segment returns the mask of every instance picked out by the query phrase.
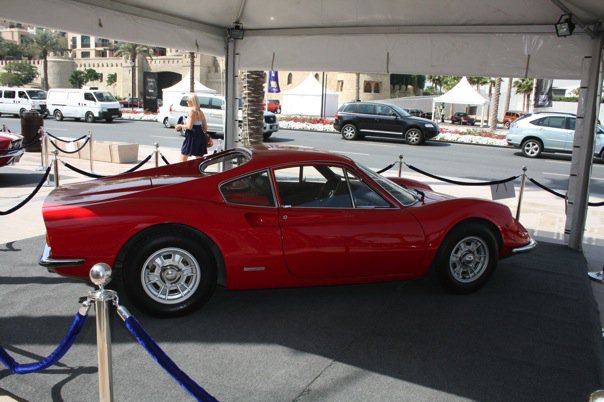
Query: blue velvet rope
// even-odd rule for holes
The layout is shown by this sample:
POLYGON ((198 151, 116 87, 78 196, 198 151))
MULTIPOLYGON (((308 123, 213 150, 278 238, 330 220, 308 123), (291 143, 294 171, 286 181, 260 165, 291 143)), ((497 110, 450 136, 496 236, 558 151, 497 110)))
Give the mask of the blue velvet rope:
POLYGON ((154 360, 165 370, 188 392, 198 401, 209 402, 217 402, 217 400, 194 381, 175 364, 170 358, 144 330, 139 322, 133 316, 129 316, 124 322, 126 327, 132 335, 136 338, 140 345, 144 347, 154 360))
POLYGON ((14 374, 26 374, 40 371, 54 364, 62 358, 72 345, 79 334, 81 329, 86 321, 88 315, 81 315, 78 311, 67 334, 61 343, 50 355, 36 363, 18 364, 0 345, 0 361, 14 374))

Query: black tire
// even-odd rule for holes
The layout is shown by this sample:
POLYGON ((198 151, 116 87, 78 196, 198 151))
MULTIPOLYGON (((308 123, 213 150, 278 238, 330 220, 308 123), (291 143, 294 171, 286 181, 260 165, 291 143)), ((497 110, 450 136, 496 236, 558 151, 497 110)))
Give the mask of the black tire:
POLYGON ((342 138, 346 140, 355 140, 359 138, 358 131, 357 127, 355 125, 351 124, 346 124, 342 127, 341 132, 342 138))
POLYGON ((25 113, 26 109, 25 108, 21 108, 19 112, 19 117, 22 118, 24 113, 25 113))
POLYGON ((168 117, 165 117, 163 121, 163 123, 164 127, 168 128, 172 128, 171 127, 169 123, 168 117))
POLYGON ((478 290, 485 284, 493 273, 497 264, 499 247, 494 234, 486 225, 476 222, 467 222, 455 227, 445 238, 438 251, 432 270, 432 274, 443 286, 447 290, 453 293, 464 294, 478 290))
POLYGON ((186 232, 165 229, 160 232, 152 232, 138 240, 130 249, 123 263, 123 286, 128 296, 137 307, 157 317, 174 317, 187 314, 199 308, 208 300, 215 290, 217 278, 217 270, 215 262, 210 256, 199 239, 186 232))
POLYGON ((53 114, 56 121, 61 121, 63 120, 63 116, 60 110, 56 109, 53 114))
POLYGON ((280 114, 281 112, 281 108, 277 108, 275 112, 276 114, 280 114))
POLYGON ((511 124, 511 122, 509 121, 505 121, 504 123, 504 127, 507 129, 509 129, 511 124))
POLYGON ((95 118, 94 114, 91 112, 87 112, 85 115, 85 121, 88 123, 94 123, 96 119, 95 118))
POLYGON ((424 141, 424 137, 423 133, 419 128, 413 127, 412 127, 405 132, 404 138, 407 143, 407 144, 414 145, 419 145, 423 143, 424 141))
POLYGON ((524 140, 521 145, 521 150, 525 156, 531 158, 535 158, 539 157, 543 150, 543 144, 538 139, 530 138, 531 139, 524 140))
POLYGON ((266 141, 271 137, 272 133, 264 133, 263 136, 263 141, 266 141))
POLYGON ((107 123, 111 123, 113 120, 113 118, 111 117, 106 117, 105 119, 107 123))

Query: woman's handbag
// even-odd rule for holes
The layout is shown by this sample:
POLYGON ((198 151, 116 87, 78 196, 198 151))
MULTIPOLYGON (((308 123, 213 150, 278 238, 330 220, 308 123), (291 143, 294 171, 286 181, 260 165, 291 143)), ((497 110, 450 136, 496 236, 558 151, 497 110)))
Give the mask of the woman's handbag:
POLYGON ((214 144, 213 145, 213 140, 208 134, 207 139, 207 145, 208 147, 212 147, 214 144))

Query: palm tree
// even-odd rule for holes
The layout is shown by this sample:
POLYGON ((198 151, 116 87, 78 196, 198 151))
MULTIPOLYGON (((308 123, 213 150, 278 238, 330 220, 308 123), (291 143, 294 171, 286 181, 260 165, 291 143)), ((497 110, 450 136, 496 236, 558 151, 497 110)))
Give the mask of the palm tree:
POLYGON ((428 75, 427 78, 432 84, 435 89, 436 94, 441 94, 442 92, 444 76, 440 75, 428 75))
POLYGON ((133 43, 121 42, 117 42, 114 54, 116 56, 126 56, 131 63, 132 87, 131 97, 137 97, 136 88, 136 61, 139 54, 146 58, 152 59, 151 48, 147 46, 133 43))
POLYGON ((267 74, 263 71, 244 71, 241 77, 241 90, 243 102, 243 109, 242 113, 243 123, 243 127, 242 140, 245 146, 248 143, 255 144, 263 142, 264 118, 264 114, 262 105, 264 98, 264 86, 267 74))
POLYGON ((195 92, 195 82, 194 75, 195 67, 194 69, 195 63, 195 53, 193 52, 189 52, 190 66, 189 64, 190 80, 189 87, 190 85, 190 92, 193 93, 195 92))
POLYGON ((49 90, 48 75, 48 57, 50 53, 59 53, 67 49, 65 38, 59 33, 40 29, 33 34, 31 34, 29 38, 31 41, 29 45, 33 52, 39 56, 43 61, 43 90, 49 90))
POLYGON ((500 93, 501 89, 502 78, 498 77, 495 81, 494 90, 492 94, 491 101, 491 106, 489 120, 489 125, 491 129, 495 130, 497 127, 497 118, 499 106, 500 93))
POLYGON ((517 95, 518 94, 523 94, 523 111, 528 111, 528 107, 530 106, 530 98, 533 91, 534 85, 534 80, 529 78, 523 78, 513 82, 513 87, 517 95))

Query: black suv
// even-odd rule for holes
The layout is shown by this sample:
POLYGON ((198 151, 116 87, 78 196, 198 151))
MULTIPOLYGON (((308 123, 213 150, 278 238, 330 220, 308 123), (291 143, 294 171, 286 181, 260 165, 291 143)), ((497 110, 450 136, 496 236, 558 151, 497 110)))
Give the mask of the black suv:
POLYGON ((395 105, 373 102, 350 102, 342 105, 335 115, 334 128, 339 131, 344 139, 351 140, 362 138, 366 136, 375 136, 395 138, 403 138, 408 144, 415 145, 421 144, 426 140, 438 136, 439 128, 437 124, 430 120, 412 116, 401 108, 395 105))

